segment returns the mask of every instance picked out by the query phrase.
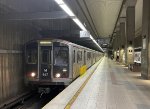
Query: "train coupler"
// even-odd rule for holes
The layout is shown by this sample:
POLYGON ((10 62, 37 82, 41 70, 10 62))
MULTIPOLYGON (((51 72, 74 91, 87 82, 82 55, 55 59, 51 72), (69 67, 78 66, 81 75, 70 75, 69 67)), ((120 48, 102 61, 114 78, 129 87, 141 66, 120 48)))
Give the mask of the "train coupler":
POLYGON ((42 88, 42 87, 38 89, 38 93, 40 93, 40 97, 42 97, 43 94, 47 94, 50 93, 50 88, 42 88))

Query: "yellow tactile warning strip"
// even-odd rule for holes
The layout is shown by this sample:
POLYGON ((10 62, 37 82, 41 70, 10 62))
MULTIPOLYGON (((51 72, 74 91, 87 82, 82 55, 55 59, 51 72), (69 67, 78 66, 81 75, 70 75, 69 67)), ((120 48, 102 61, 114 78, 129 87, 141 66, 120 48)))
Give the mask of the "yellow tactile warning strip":
POLYGON ((102 59, 101 60, 97 66, 94 70, 85 81, 78 90, 68 103, 65 107, 64 109, 70 109, 72 105, 81 92, 91 77, 99 65, 101 63, 102 59))
POLYGON ((86 72, 87 68, 86 64, 85 66, 84 64, 80 69, 80 77, 82 75, 86 72))

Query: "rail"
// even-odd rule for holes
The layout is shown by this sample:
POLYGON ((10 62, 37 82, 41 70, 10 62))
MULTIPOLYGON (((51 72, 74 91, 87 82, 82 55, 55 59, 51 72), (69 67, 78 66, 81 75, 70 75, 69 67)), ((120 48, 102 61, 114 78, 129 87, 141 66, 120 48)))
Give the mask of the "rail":
POLYGON ((5 102, 0 105, 0 109, 6 109, 10 108, 15 105, 19 103, 23 103, 24 101, 25 100, 32 96, 32 92, 26 92, 24 93, 23 93, 13 98, 12 98, 9 100, 5 102))

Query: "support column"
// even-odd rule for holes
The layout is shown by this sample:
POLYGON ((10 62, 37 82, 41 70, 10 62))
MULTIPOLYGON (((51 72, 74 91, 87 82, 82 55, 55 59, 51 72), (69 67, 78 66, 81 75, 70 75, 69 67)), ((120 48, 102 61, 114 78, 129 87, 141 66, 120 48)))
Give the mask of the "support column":
POLYGON ((124 51, 125 47, 125 22, 121 22, 120 25, 120 43, 121 41, 120 46, 120 54, 119 59, 120 63, 125 64, 125 49, 124 51))
POLYGON ((135 63, 134 62, 134 44, 135 30, 135 7, 133 6, 129 6, 128 8, 127 6, 126 15, 127 15, 126 18, 127 16, 126 21, 126 35, 127 39, 126 46, 126 55, 127 59, 126 57, 126 63, 127 65, 135 63))
POLYGON ((117 51, 116 49, 117 60, 119 63, 120 53, 120 30, 118 26, 116 33, 116 45, 117 51))
POLYGON ((113 42, 114 46, 113 49, 114 47, 114 60, 116 60, 117 54, 117 50, 116 43, 117 43, 116 39, 117 41, 116 36, 113 42))
POLYGON ((141 72, 141 76, 147 79, 150 79, 150 0, 143 0, 143 12, 142 27, 142 39, 143 37, 142 42, 142 53, 141 68, 142 68, 141 72))

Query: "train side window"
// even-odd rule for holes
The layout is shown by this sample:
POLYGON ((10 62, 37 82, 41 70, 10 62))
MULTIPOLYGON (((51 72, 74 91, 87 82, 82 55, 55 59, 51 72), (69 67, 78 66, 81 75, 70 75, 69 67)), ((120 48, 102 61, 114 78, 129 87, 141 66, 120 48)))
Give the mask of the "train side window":
POLYGON ((90 60, 91 56, 91 53, 89 52, 87 52, 87 60, 90 60))
POLYGON ((37 50, 35 49, 28 49, 27 52, 27 63, 32 63, 33 64, 37 63, 37 50))
POLYGON ((77 62, 82 61, 82 51, 78 51, 77 54, 77 62))
POLYGON ((86 64, 86 51, 84 51, 84 64, 86 64))
POLYGON ((75 49, 73 52, 73 63, 75 63, 75 49))

